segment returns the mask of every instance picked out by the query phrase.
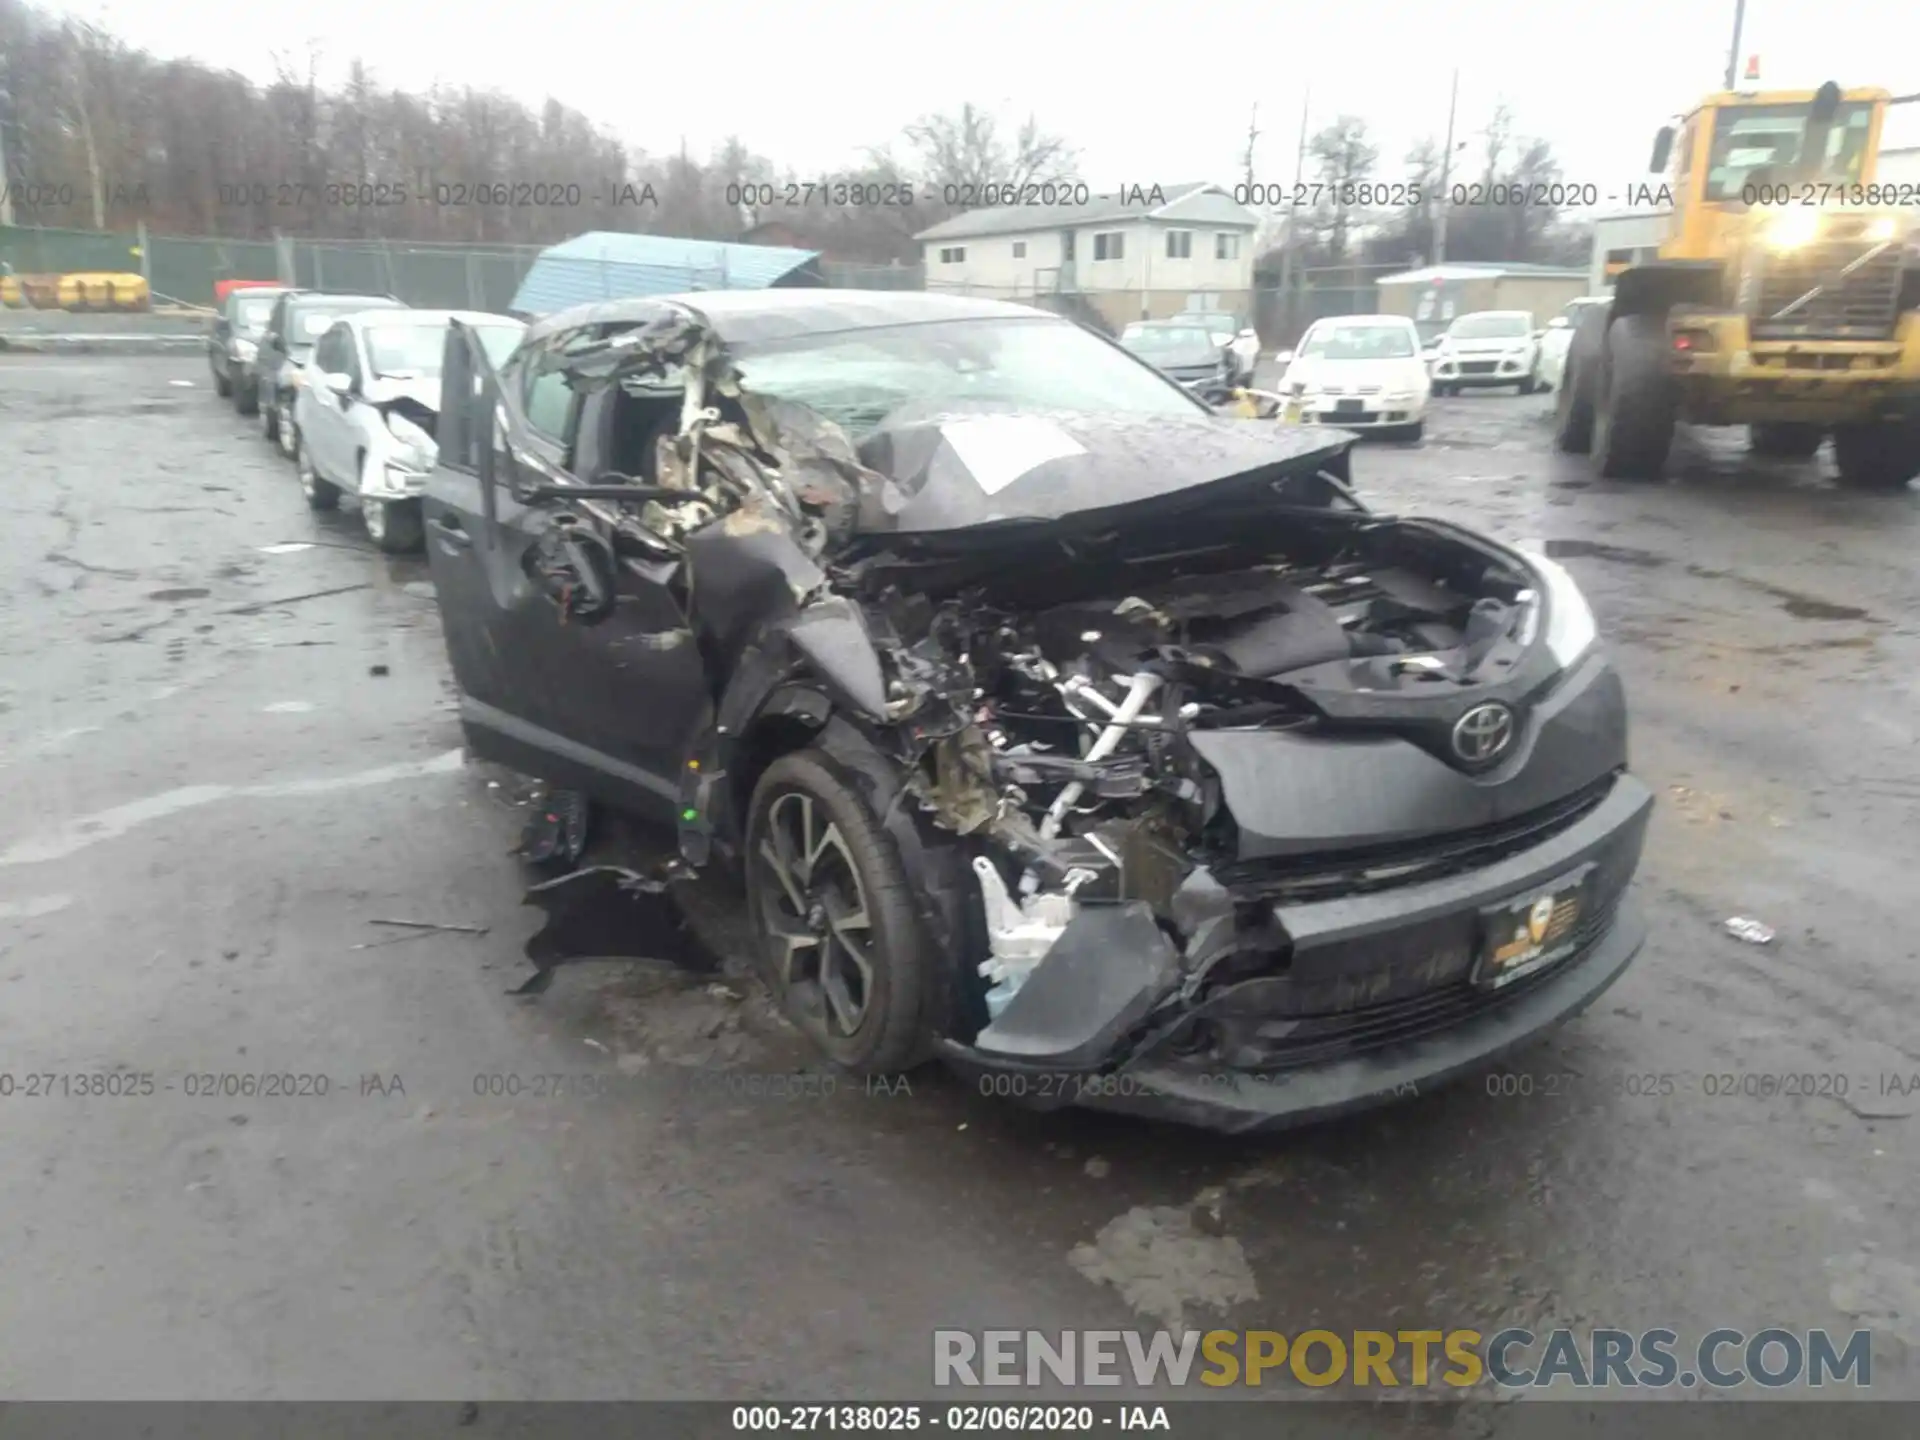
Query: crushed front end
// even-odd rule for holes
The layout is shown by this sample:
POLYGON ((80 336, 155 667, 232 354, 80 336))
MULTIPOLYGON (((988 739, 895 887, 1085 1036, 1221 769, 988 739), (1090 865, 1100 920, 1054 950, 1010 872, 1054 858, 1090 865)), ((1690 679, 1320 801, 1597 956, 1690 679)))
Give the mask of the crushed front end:
POLYGON ((1475 1067, 1579 1011, 1619 976, 1640 946, 1643 926, 1624 904, 1653 801, 1628 772, 1623 688, 1592 640, 1591 618, 1565 574, 1446 525, 1287 505, 1251 484, 1219 487, 1203 508, 1034 546, 1006 536, 992 552, 893 547, 846 573, 886 659, 893 719, 923 817, 966 843, 984 920, 974 1023, 955 1025, 938 1050, 988 1091, 1047 1107, 1082 1103, 1235 1130, 1306 1121, 1387 1099, 1475 1067))

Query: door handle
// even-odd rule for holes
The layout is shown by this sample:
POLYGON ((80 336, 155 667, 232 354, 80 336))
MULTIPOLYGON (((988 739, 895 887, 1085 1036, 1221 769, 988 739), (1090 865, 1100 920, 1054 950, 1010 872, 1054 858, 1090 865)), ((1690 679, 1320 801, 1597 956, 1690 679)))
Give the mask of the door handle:
POLYGON ((445 543, 458 548, 469 548, 472 544, 471 537, 457 520, 445 517, 437 517, 430 523, 438 538, 445 543))

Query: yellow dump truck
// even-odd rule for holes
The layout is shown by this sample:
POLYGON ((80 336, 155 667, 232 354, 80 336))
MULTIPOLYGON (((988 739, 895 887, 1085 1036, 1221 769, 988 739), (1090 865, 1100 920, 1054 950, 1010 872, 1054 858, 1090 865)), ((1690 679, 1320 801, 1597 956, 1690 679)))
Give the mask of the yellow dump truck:
POLYGON ((1762 454, 1806 457, 1831 435, 1841 482, 1863 488, 1897 488, 1920 472, 1920 253, 1914 249, 1918 194, 1913 184, 1881 184, 1875 177, 1881 130, 1892 96, 1882 89, 1843 89, 1831 82, 1814 91, 1736 91, 1716 93, 1656 136, 1650 169, 1667 177, 1660 200, 1671 199, 1669 231, 1655 258, 1627 266, 1615 276, 1611 303, 1587 307, 1576 326, 1558 399, 1555 443, 1564 451, 1590 454, 1596 472, 1609 478, 1656 479, 1662 474, 1675 424, 1748 425, 1751 447, 1762 454))

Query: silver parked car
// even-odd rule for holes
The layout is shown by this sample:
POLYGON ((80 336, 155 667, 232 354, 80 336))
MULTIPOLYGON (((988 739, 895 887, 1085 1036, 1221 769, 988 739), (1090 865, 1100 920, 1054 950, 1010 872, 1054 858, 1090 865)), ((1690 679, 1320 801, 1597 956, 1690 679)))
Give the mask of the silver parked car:
POLYGON ((340 318, 318 338, 295 393, 293 436, 298 475, 309 505, 316 510, 334 510, 342 492, 357 497, 369 536, 384 552, 403 553, 420 549, 423 535, 418 498, 434 462, 444 352, 450 320, 458 319, 475 330, 494 362, 503 362, 519 342, 525 323, 501 314, 443 310, 391 309, 355 313, 340 318))

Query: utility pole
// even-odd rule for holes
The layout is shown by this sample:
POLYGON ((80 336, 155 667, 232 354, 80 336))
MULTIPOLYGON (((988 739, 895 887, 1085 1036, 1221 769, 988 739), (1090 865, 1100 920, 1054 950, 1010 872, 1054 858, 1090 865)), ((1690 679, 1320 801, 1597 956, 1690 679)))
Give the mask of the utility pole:
POLYGON ((6 163, 6 143, 7 129, 11 122, 13 109, 10 85, 11 61, 10 55, 0 55, 0 226, 10 227, 14 225, 15 219, 10 181, 11 175, 6 163))
POLYGON ((1723 90, 1732 91, 1735 87, 1744 16, 1745 0, 1736 0, 1732 41, 1727 60, 1723 86, 1723 90))
POLYGON ((1444 263, 1448 214, 1450 206, 1450 173, 1454 144, 1455 123, 1457 110, 1459 71, 1457 66, 1453 73, 1445 146, 1443 153, 1439 201, 1434 224, 1434 255, 1432 263, 1436 265, 1444 263))
MULTIPOLYGON (((1285 237, 1282 249, 1280 278, 1282 343, 1290 344, 1292 340, 1293 307, 1291 285, 1292 258, 1296 239, 1295 219, 1299 208, 1290 203, 1286 217, 1285 237)), ((1304 164, 1308 140, 1308 128, 1311 92, 1309 88, 1304 94, 1297 150, 1293 196, 1297 196, 1304 176, 1304 164)))

